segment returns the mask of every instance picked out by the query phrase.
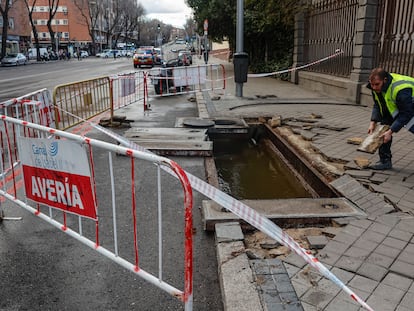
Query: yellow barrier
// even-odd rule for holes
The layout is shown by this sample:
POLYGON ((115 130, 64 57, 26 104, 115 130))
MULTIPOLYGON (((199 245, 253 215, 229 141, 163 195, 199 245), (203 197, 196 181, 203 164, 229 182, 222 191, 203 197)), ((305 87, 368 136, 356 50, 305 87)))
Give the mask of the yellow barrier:
POLYGON ((93 117, 113 107, 113 103, 110 78, 106 76, 104 77, 80 81, 68 84, 59 85, 54 88, 53 95, 53 104, 54 102, 56 116, 55 117, 56 129, 64 130, 82 122, 82 121, 93 117))

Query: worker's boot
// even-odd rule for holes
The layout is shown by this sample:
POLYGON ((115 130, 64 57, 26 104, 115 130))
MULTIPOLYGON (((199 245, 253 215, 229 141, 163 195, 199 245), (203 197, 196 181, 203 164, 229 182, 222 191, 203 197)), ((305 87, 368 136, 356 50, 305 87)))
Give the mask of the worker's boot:
POLYGON ((380 157, 380 161, 369 167, 372 169, 375 170, 385 170, 392 169, 392 167, 391 154, 381 154, 380 157))

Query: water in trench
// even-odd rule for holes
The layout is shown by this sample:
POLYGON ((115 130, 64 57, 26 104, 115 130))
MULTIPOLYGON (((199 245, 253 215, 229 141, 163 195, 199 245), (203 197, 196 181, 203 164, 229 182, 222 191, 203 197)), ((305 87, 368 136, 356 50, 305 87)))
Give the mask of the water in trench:
POLYGON ((277 155, 261 141, 257 146, 246 140, 241 140, 222 139, 214 141, 214 157, 220 186, 223 191, 238 199, 276 199, 299 198, 308 198, 312 196, 299 181, 293 173, 277 155))

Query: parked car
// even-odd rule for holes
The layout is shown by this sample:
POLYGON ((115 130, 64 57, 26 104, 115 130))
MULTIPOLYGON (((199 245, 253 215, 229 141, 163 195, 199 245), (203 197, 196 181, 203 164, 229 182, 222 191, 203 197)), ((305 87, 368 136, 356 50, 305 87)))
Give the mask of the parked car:
MULTIPOLYGON (((42 60, 48 60, 49 56, 49 52, 47 48, 39 48, 40 58, 42 60)), ((37 59, 37 48, 30 48, 28 51, 28 55, 29 59, 37 59)))
POLYGON ((7 54, 1 61, 1 64, 5 66, 9 66, 14 65, 14 66, 21 65, 26 65, 27 61, 27 60, 26 56, 21 53, 9 53, 11 54, 7 54))
POLYGON ((116 57, 121 57, 121 53, 117 53, 119 52, 116 50, 104 50, 103 52, 99 53, 96 54, 96 57, 107 58, 111 57, 112 58, 113 58, 115 53, 116 57))
MULTIPOLYGON (((89 53, 86 51, 81 50, 80 52, 80 56, 81 58, 85 58, 89 56, 89 53)), ((74 52, 74 56, 76 59, 77 55, 77 52, 74 52)))
POLYGON ((134 68, 138 68, 137 67, 141 68, 141 66, 148 66, 153 67, 154 65, 154 59, 153 50, 148 48, 139 48, 135 53, 133 57, 133 62, 134 68))

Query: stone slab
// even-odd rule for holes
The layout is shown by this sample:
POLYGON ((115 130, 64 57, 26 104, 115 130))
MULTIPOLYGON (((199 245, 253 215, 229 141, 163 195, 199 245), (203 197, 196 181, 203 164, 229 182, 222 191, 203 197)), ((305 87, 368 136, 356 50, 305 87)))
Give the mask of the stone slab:
POLYGON ((239 223, 235 222, 230 222, 226 223, 220 223, 216 224, 215 228, 216 242, 218 243, 225 242, 238 241, 242 241, 244 240, 244 236, 240 226, 239 223))
MULTIPOLYGON (((365 214, 355 205, 350 201, 344 198, 327 198, 305 199, 302 198, 298 199, 287 199, 265 200, 246 200, 240 201, 265 216, 275 221, 281 219, 285 220, 290 219, 294 220, 305 219, 328 219, 342 217, 365 216, 365 214)), ((215 223, 227 221, 238 221, 241 219, 232 213, 223 211, 219 205, 212 201, 203 201, 202 212, 204 227, 207 230, 212 230, 215 223)))

